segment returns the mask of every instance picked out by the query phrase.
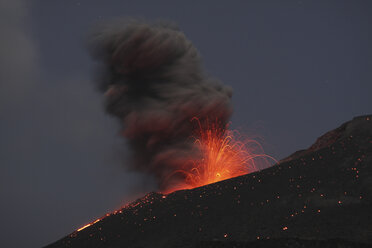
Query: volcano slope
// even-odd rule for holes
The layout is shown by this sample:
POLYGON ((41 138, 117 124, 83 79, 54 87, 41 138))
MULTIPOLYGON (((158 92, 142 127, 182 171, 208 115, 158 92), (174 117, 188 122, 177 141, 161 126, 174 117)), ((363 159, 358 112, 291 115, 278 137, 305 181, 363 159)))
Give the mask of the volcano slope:
POLYGON ((360 116, 321 137, 308 149, 297 152, 270 168, 254 173, 189 190, 176 191, 168 195, 150 193, 144 197, 107 216, 83 230, 74 232, 68 236, 48 246, 48 248, 67 247, 108 247, 112 248, 127 247, 372 247, 372 116, 360 116))

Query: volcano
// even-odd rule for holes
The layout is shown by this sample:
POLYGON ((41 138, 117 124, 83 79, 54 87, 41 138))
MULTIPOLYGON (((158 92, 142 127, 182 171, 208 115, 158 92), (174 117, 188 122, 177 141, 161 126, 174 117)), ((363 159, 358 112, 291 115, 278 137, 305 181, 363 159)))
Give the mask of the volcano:
POLYGON ((47 246, 49 248, 72 247, 108 247, 112 248, 129 247, 265 247, 372 247, 372 115, 357 117, 320 137, 312 146, 305 150, 298 151, 275 165, 264 170, 192 189, 176 191, 167 195, 153 192, 94 222, 47 246))

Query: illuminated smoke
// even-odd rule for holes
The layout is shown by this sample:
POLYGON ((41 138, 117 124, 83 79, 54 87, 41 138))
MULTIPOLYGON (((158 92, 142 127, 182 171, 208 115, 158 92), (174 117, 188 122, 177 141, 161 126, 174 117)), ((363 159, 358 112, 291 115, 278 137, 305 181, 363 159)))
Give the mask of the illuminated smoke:
POLYGON ((231 100, 232 90, 206 74, 202 67, 200 55, 194 46, 174 24, 163 22, 152 23, 134 20, 117 21, 103 25, 94 32, 90 44, 92 55, 100 64, 99 87, 105 95, 105 106, 108 113, 117 117, 122 125, 122 135, 128 140, 133 152, 133 160, 131 164, 134 169, 154 175, 161 190, 169 188, 172 182, 166 178, 175 171, 183 168, 190 158, 197 159, 199 155, 191 137, 196 125, 190 120, 195 117, 199 119, 201 123, 208 120, 218 120, 220 127, 225 127, 232 112, 231 100))

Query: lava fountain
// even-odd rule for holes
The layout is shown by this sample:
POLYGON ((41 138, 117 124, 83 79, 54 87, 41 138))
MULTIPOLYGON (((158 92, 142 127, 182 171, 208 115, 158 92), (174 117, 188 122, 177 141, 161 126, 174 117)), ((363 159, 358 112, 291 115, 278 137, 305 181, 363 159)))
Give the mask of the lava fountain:
POLYGON ((180 169, 170 174, 169 179, 175 176, 181 176, 183 179, 181 183, 176 184, 164 193, 169 193, 177 190, 194 188, 250 173, 257 171, 270 165, 269 160, 277 162, 274 158, 264 153, 263 149, 259 142, 253 139, 244 138, 237 130, 229 130, 227 124, 224 128, 217 120, 211 123, 207 120, 202 123, 199 119, 195 117, 191 120, 197 123, 197 131, 193 136, 195 147, 200 153, 200 158, 196 159, 191 159, 184 165, 185 169, 180 169))

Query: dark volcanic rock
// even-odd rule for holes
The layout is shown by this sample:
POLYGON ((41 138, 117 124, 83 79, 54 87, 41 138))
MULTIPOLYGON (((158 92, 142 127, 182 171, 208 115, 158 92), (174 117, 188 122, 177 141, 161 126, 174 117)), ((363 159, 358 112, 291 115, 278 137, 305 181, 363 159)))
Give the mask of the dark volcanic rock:
POLYGON ((221 241, 207 241, 201 242, 194 248, 276 248, 280 247, 291 248, 312 248, 316 247, 327 248, 355 248, 353 247, 362 248, 367 248, 372 246, 370 244, 366 244, 348 241, 340 239, 322 240, 309 240, 293 238, 281 238, 279 239, 268 239, 259 241, 249 242, 239 242, 229 241, 225 242, 221 241))
POLYGON ((372 116, 363 116, 356 118, 319 138, 315 144, 306 150, 297 152, 274 166, 265 170, 194 189, 178 191, 167 195, 151 193, 85 229, 70 235, 48 246, 48 248, 61 247, 106 247, 110 248, 131 247, 266 247, 370 247, 372 243, 372 116))

